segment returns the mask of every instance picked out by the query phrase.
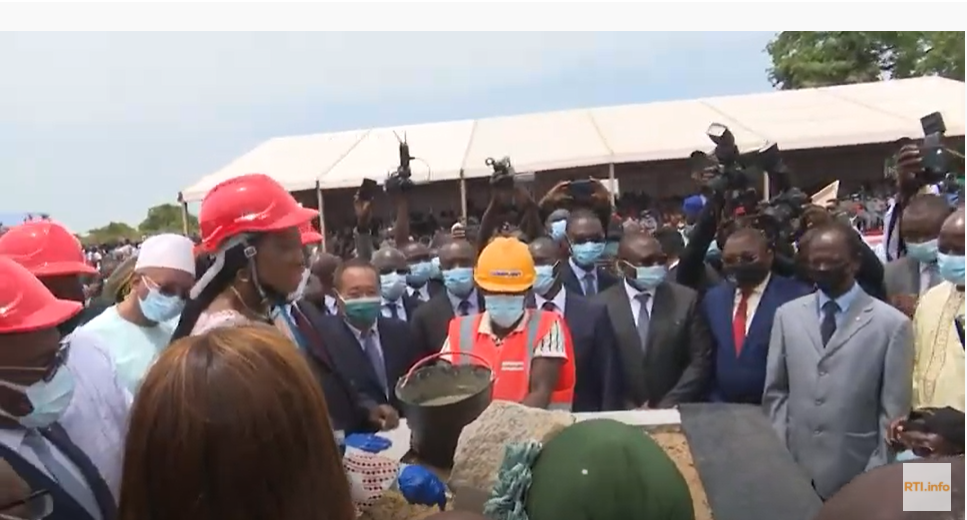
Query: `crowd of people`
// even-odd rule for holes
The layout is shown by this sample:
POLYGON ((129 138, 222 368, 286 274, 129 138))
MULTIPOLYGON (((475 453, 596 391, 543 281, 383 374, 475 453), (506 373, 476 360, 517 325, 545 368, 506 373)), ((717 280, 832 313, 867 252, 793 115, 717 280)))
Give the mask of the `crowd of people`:
MULTIPOLYGON (((390 442, 373 433, 397 427, 404 412, 394 385, 417 361, 436 356, 442 364, 480 363, 494 370, 493 398, 538 408, 583 412, 671 409, 686 402, 735 403, 760 407, 781 441, 828 507, 825 518, 861 518, 869 502, 848 497, 901 491, 876 487, 878 468, 895 462, 949 458, 964 468, 964 207, 934 193, 922 180, 918 149, 902 147, 892 215, 885 218, 885 265, 855 229, 824 207, 808 206, 789 224, 795 232, 781 235, 760 228, 754 215, 728 211, 727 194, 706 187, 674 209, 619 218, 613 196, 597 181, 584 197, 562 181, 539 200, 512 184, 494 183, 490 203, 476 222, 459 222, 420 241, 405 190, 390 194, 397 219, 381 229, 373 221, 373 201, 356 196, 352 246, 335 254, 312 225, 317 212, 303 207, 271 177, 253 173, 221 182, 206 195, 200 211, 198 240, 174 234, 155 235, 123 252, 85 251, 67 229, 49 220, 15 225, 0 237, 0 453, 0 518, 74 520, 353 519, 391 489, 415 504, 446 506, 446 488, 430 468, 381 456, 390 442)), ((610 489, 615 503, 595 520, 633 519, 629 511, 652 511, 648 518, 694 519, 687 487, 674 465, 648 436, 602 419, 572 426, 544 446, 517 446, 506 455, 526 461, 529 487, 498 486, 485 511, 493 519, 567 520, 608 471, 625 472, 628 483, 610 489), (602 470, 575 481, 556 474, 577 463, 602 470)))

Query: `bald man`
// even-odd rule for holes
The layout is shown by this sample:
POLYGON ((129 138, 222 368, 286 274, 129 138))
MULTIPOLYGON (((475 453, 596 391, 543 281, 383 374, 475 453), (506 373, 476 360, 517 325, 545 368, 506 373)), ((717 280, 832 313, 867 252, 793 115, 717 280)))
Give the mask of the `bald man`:
POLYGON ((963 520, 965 509, 965 497, 964 484, 965 466, 963 456, 896 463, 874 469, 855 478, 825 503, 815 520, 963 520), (951 511, 924 512, 916 511, 905 512, 903 506, 904 465, 931 462, 949 463, 951 472, 951 511))
POLYGON ((884 272, 884 281, 890 303, 912 318, 919 297, 942 281, 937 262, 938 238, 943 222, 953 212, 945 197, 937 195, 918 195, 913 198, 903 212, 903 216, 900 226, 900 232, 906 247, 907 255, 887 263, 884 272))
POLYGON ((616 336, 621 365, 624 372, 625 404, 627 408, 669 408, 681 403, 703 400, 707 391, 711 369, 711 340, 706 322, 700 311, 698 294, 694 290, 667 280, 667 257, 655 237, 644 233, 632 233, 624 235, 618 247, 617 268, 623 279, 596 296, 595 301, 605 304, 616 336))
POLYGON ((373 254, 371 262, 379 274, 381 302, 381 313, 383 317, 401 320, 408 322, 421 302, 416 296, 408 294, 406 279, 410 271, 404 254, 394 247, 383 246, 373 254))
POLYGON ((324 252, 318 252, 314 257, 310 268, 311 274, 319 281, 317 286, 314 281, 312 290, 307 290, 305 298, 319 309, 323 313, 332 315, 338 313, 336 301, 333 291, 333 276, 335 271, 343 261, 340 258, 330 253, 324 252))
POLYGON ((964 311, 964 279, 965 223, 964 211, 961 207, 943 222, 938 237, 938 269, 944 281, 924 294, 919 303, 914 319, 915 362, 913 376, 913 408, 930 407, 940 408, 948 406, 965 412, 965 376, 963 323, 964 311))

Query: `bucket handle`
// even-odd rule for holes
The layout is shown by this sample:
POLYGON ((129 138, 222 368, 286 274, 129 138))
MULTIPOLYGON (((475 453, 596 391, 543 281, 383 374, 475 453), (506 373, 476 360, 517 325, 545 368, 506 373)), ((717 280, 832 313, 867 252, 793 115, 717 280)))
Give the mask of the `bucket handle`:
POLYGON ((467 356, 475 359, 481 362, 491 373, 491 382, 495 377, 494 371, 488 360, 478 354, 471 352, 461 352, 457 353, 449 352, 439 352, 427 356, 417 361, 405 375, 399 380, 398 387, 404 387, 414 372, 431 361, 442 358, 444 356, 467 356))

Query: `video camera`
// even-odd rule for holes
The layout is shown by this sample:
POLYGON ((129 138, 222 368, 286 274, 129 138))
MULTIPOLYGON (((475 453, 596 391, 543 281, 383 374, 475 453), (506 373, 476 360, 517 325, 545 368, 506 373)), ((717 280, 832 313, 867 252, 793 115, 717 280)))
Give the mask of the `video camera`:
POLYGON ((774 238, 776 244, 782 244, 795 242, 802 230, 802 226, 797 224, 801 217, 807 204, 811 202, 811 197, 797 188, 790 187, 767 201, 761 202, 757 217, 757 227, 765 233, 767 237, 774 238))
POLYGON ((960 193, 963 189, 963 181, 958 179, 955 173, 949 171, 947 151, 944 145, 944 140, 946 129, 942 114, 937 111, 921 118, 921 124, 925 138, 920 148, 921 160, 923 167, 922 175, 918 176, 924 184, 939 184, 943 193, 960 193))
POLYGON ((491 186, 498 188, 512 188, 514 181, 515 171, 511 163, 510 158, 506 156, 498 161, 489 157, 485 160, 485 164, 492 168, 493 172, 490 179, 491 186))
POLYGON ((410 155, 409 147, 405 135, 402 139, 394 132, 399 144, 399 164, 396 170, 390 173, 385 183, 385 188, 387 192, 399 192, 406 191, 413 187, 412 174, 410 167, 410 161, 417 158, 410 155))

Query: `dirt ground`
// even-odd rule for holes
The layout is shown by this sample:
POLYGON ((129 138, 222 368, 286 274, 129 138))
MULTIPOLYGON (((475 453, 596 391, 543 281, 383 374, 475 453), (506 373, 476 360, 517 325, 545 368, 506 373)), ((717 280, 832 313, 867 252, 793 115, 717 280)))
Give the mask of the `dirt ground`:
POLYGON ((695 467, 687 441, 683 433, 677 432, 648 432, 652 437, 671 457, 684 477, 690 489, 694 505, 696 520, 713 520, 705 492, 697 470, 695 467))

